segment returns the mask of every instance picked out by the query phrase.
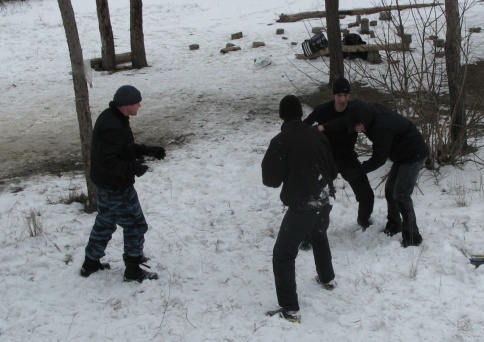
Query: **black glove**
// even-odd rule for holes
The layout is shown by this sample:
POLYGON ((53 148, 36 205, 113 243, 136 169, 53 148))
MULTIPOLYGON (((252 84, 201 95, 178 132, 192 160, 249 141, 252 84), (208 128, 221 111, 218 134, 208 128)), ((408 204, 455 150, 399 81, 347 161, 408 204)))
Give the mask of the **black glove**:
POLYGON ((163 147, 153 146, 149 148, 151 154, 149 154, 159 160, 164 158, 166 155, 165 149, 163 147))
POLYGON ((164 159, 164 158, 166 155, 165 149, 163 147, 153 146, 141 145, 141 154, 146 156, 150 156, 154 157, 159 160, 160 159, 164 159))
POLYGON ((134 172, 137 177, 140 177, 145 174, 148 169, 148 166, 143 164, 144 160, 136 160, 134 166, 134 172))

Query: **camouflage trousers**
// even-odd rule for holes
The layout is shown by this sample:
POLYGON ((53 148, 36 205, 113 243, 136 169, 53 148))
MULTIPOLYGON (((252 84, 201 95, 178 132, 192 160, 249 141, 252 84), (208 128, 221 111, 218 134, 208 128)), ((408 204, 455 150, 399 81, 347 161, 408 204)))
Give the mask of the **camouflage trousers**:
POLYGON ((98 260, 104 256, 108 243, 111 239, 113 234, 116 230, 118 225, 123 228, 124 248, 124 257, 138 258, 143 256, 144 236, 148 229, 146 221, 140 205, 136 190, 133 185, 129 187, 118 189, 108 189, 97 186, 97 204, 98 212, 85 251, 86 256, 94 260, 98 260))

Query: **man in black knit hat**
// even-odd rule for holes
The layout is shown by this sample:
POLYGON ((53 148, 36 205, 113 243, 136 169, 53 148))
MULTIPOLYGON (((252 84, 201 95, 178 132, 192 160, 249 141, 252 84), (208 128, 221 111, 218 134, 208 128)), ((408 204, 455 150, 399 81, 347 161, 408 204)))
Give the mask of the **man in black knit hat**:
POLYGON ((96 186, 98 212, 85 251, 85 260, 79 273, 86 278, 99 270, 110 269, 110 265, 106 263, 100 263, 100 259, 105 255, 105 250, 119 224, 123 229, 124 243, 124 252, 123 257, 126 267, 123 280, 141 282, 146 279, 158 279, 158 275, 140 268, 140 264, 144 264, 148 259, 143 254, 144 240, 144 235, 147 231, 148 227, 134 187, 135 177, 141 177, 148 170, 148 166, 144 164, 143 156, 150 156, 159 160, 165 157, 164 147, 140 145, 135 143, 133 134, 130 127, 129 116, 136 116, 141 105, 141 94, 138 89, 130 85, 124 85, 117 90, 108 108, 101 113, 96 121, 92 134, 90 178, 96 186))
MULTIPOLYGON (((340 174, 348 183, 354 192, 356 200, 358 204, 357 224, 361 226, 364 232, 372 223, 370 218, 373 210, 374 202, 374 193, 366 173, 362 171, 361 164, 355 151, 355 145, 357 140, 358 134, 355 132, 348 134, 347 108, 349 103, 362 101, 356 100, 350 100, 350 85, 347 79, 343 78, 339 78, 333 82, 333 95, 334 99, 317 106, 313 110, 303 122, 312 125, 317 122, 319 131, 323 132, 329 140, 334 161, 340 174)), ((301 249, 306 250, 310 249, 310 243, 306 239, 301 245, 301 249)))
POLYGON ((270 187, 277 188, 282 185, 280 196, 282 203, 289 208, 285 214, 273 250, 273 268, 277 298, 280 308, 266 313, 269 315, 280 314, 281 317, 293 322, 300 322, 299 305, 296 288, 295 269, 295 260, 297 256, 299 245, 307 235, 312 243, 317 275, 317 281, 324 285, 327 290, 335 287, 331 253, 326 231, 329 224, 329 215, 332 208, 330 201, 330 196, 334 197, 334 190, 333 181, 337 175, 328 140, 325 135, 321 134, 317 129, 302 122, 302 107, 298 97, 289 94, 280 101, 279 116, 284 121, 281 128, 281 132, 272 139, 263 159, 262 164, 262 176, 263 184, 270 187))

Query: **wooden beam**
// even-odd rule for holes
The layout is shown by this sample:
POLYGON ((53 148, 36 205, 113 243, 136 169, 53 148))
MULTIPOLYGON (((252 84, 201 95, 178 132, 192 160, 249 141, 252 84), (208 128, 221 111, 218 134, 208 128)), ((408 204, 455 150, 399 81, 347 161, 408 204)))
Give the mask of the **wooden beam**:
MULTIPOLYGON (((342 51, 347 53, 354 52, 377 51, 382 51, 380 50, 389 51, 411 51, 410 46, 405 44, 399 43, 391 43, 387 44, 373 44, 351 45, 342 45, 342 51)), ((322 56, 329 56, 329 49, 328 48, 321 50, 310 56, 306 56, 303 54, 296 54, 296 59, 301 59, 306 60, 311 59, 315 59, 322 56)))
MULTIPOLYGON (((395 10, 402 10, 414 8, 420 8, 427 7, 440 6, 440 3, 428 3, 426 4, 412 4, 404 5, 384 6, 380 6, 369 8, 363 8, 348 10, 340 10, 339 13, 341 15, 362 15, 371 14, 388 11, 395 10)), ((281 14, 279 20, 276 22, 295 22, 306 19, 321 18, 326 17, 326 11, 314 11, 312 12, 303 12, 291 15, 281 14)))
MULTIPOLYGON (((131 52, 127 52, 127 53, 116 54, 115 57, 115 65, 119 64, 130 63, 131 61, 131 52)), ((91 68, 96 69, 100 69, 102 66, 102 58, 94 58, 90 60, 91 66, 91 68)))

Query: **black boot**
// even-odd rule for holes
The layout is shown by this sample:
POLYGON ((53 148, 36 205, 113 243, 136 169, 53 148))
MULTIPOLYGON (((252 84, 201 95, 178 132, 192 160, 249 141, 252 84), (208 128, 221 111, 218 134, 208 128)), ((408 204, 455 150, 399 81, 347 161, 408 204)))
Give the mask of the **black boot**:
POLYGON ((109 269, 111 268, 109 264, 110 263, 102 263, 98 260, 93 260, 89 258, 86 256, 83 264, 80 271, 80 275, 84 277, 88 277, 93 273, 97 272, 99 270, 109 269))
POLYGON ((402 232, 402 238, 403 238, 402 242, 402 246, 405 248, 407 248, 409 246, 418 246, 422 243, 423 239, 421 235, 418 233, 416 233, 402 232))
POLYGON ((387 235, 389 236, 393 236, 401 232, 402 230, 402 228, 401 223, 396 223, 388 221, 385 228, 383 232, 387 235))
POLYGON ((365 231, 366 231, 367 228, 373 224, 373 223, 371 219, 365 220, 363 220, 359 218, 357 220, 357 224, 362 227, 362 230, 365 231))
POLYGON ((124 275, 124 281, 130 282, 131 281, 137 281, 141 284, 144 279, 153 280, 158 279, 158 274, 154 272, 149 272, 145 270, 140 268, 140 264, 144 266, 149 268, 149 266, 143 264, 143 258, 124 257, 126 267, 124 275))

